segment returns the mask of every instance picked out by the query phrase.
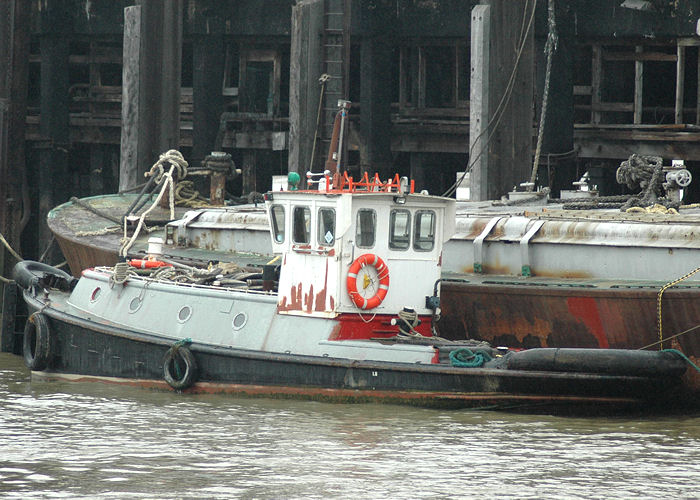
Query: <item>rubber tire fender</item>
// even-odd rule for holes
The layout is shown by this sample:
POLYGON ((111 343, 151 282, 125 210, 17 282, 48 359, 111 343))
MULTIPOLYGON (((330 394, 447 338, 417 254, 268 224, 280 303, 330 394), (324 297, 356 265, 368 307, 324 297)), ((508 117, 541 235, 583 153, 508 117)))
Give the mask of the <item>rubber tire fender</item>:
POLYGON ((196 360, 191 350, 183 346, 172 346, 166 353, 163 360, 163 376, 166 382, 175 390, 184 390, 190 387, 195 383, 198 373, 198 369, 196 360), (184 363, 185 367, 185 373, 178 379, 177 374, 173 373, 175 369, 174 363, 184 363))
POLYGON ((31 371, 40 371, 45 369, 49 364, 51 357, 51 338, 49 325, 47 317, 41 313, 34 313, 28 319, 25 326, 23 340, 23 356, 25 364, 31 371))
POLYGON ((28 260, 17 262, 12 271, 12 278, 16 281, 18 285, 24 289, 28 289, 39 284, 40 280, 49 276, 54 278, 57 286, 61 280, 65 282, 64 288, 58 287, 66 291, 71 290, 78 281, 69 274, 62 270, 44 263, 28 260))

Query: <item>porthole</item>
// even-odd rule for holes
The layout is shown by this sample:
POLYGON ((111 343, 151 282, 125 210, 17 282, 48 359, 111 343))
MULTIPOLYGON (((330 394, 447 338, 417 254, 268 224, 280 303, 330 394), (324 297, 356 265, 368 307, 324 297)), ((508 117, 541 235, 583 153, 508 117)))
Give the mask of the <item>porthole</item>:
POLYGON ((190 319, 192 315, 192 310, 190 306, 184 305, 186 306, 181 307, 178 313, 178 322, 183 323, 190 319))
POLYGON ((232 326, 233 330, 239 330, 245 326, 247 322, 247 314, 244 312, 238 312, 234 317, 232 321, 232 326))
POLYGON ((129 313, 133 313, 139 310, 142 304, 142 300, 138 297, 133 297, 129 303, 129 313))
POLYGON ((95 302, 97 301, 101 293, 101 289, 100 287, 96 287, 93 291, 90 298, 90 302, 94 303, 95 302))

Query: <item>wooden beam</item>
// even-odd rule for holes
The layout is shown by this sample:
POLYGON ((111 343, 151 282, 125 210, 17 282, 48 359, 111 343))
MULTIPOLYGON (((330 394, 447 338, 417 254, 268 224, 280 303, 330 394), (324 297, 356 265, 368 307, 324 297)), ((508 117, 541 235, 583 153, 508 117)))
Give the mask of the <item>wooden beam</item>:
POLYGON ((696 106, 696 118, 695 123, 700 125, 700 46, 697 51, 697 83, 696 106))
POLYGON ((592 52, 591 83, 591 105, 592 107, 591 122, 595 124, 601 123, 602 113, 596 110, 596 106, 600 106, 601 100, 602 67, 602 48, 600 44, 593 44, 591 48, 592 52))
POLYGON ((138 10, 131 11, 135 19, 127 22, 125 8, 125 23, 138 21, 138 28, 133 24, 129 31, 138 37, 138 45, 124 37, 124 87, 123 103, 126 98, 137 99, 138 103, 125 103, 122 115, 126 119, 123 126, 128 128, 123 137, 135 140, 137 144, 123 147, 135 151, 135 155, 124 158, 121 165, 126 169, 124 175, 120 174, 120 189, 130 188, 143 181, 143 175, 164 151, 180 147, 179 137, 183 0, 137 0, 138 10), (137 62, 127 63, 128 58, 135 58, 137 62), (128 63, 132 73, 125 73, 128 63), (133 114, 125 116, 125 112, 133 114))
POLYGON ((202 26, 205 32, 194 35, 193 60, 192 119, 193 123, 192 142, 193 140, 192 159, 196 164, 214 149, 219 126, 219 119, 222 112, 224 102, 222 93, 224 74, 224 44, 223 33, 225 29, 223 19, 216 10, 216 2, 209 0, 205 2, 195 2, 195 26, 202 26))
POLYGON ((424 108, 426 99, 426 64, 424 47, 420 46, 418 48, 418 89, 417 108, 424 108))
POLYGON ((635 103, 623 102, 601 102, 596 105, 592 105, 591 108, 593 111, 604 112, 635 112, 635 103))
POLYGON ((499 104, 504 96, 501 119, 489 129, 489 160, 488 199, 497 199, 511 190, 513 186, 529 180, 532 166, 532 139, 534 80, 534 28, 530 22, 535 2, 523 0, 482 0, 491 7, 489 53, 489 121, 493 118, 499 104), (513 84, 509 88, 510 74, 514 74, 513 84))
POLYGON ((372 175, 375 171, 383 178, 389 178, 393 173, 391 147, 391 104, 392 100, 391 89, 387 82, 391 80, 393 33, 391 22, 393 11, 386 5, 372 9, 367 9, 363 14, 368 28, 362 39, 360 69, 360 93, 362 97, 362 104, 360 110, 360 125, 361 149, 361 169, 368 172, 372 175))
POLYGON ((139 84, 141 21, 141 6, 135 5, 124 9, 124 32, 123 45, 124 61, 122 69, 122 118, 120 164, 119 186, 120 190, 129 188, 142 182, 138 175, 138 167, 137 162, 140 136, 138 125, 139 99, 140 101, 139 84))
MULTIPOLYGON (((0 45, 0 67, 5 68, 0 75, 0 231, 14 248, 19 250, 22 217, 23 213, 29 214, 31 208, 20 203, 22 196, 22 184, 25 177, 25 142, 28 77, 28 63, 30 30, 31 2, 27 0, 6 0, 0 3, 0 45)), ((9 276, 9 264, 14 263, 14 259, 4 264, 5 248, 0 251, 0 275, 9 276)))
POLYGON ((470 182, 470 194, 472 200, 479 201, 488 200, 489 164, 487 128, 489 117, 489 83, 490 53, 489 48, 491 7, 487 5, 476 5, 472 11, 471 24, 471 56, 470 103, 469 156, 468 160, 471 167, 470 182))
MULTIPOLYGON (((634 99, 634 116, 633 120, 635 124, 642 124, 643 99, 643 70, 644 66, 642 60, 635 60, 635 76, 634 99)), ((636 46, 635 50, 637 54, 643 53, 643 46, 636 46)))
MULTIPOLYGON (((41 151, 40 156, 38 178, 39 206, 38 214, 39 224, 38 231, 39 251, 41 255, 52 236, 46 222, 46 214, 58 204, 68 200, 71 195, 80 194, 69 176, 68 161, 68 151, 70 147, 69 130, 69 66, 70 40, 72 31, 70 1, 64 0, 47 3, 47 9, 42 12, 43 32, 40 39, 41 65, 40 130, 44 138, 50 141, 52 147, 41 151)), ((50 255, 47 262, 56 262, 50 255)))
POLYGON ((323 28, 323 0, 305 0, 296 3, 292 8, 291 35, 289 109, 289 142, 288 171, 303 173, 311 168, 312 155, 314 163, 319 164, 323 156, 317 143, 314 153, 314 136, 316 131, 321 87, 319 83, 320 71, 320 41, 319 36, 323 28))
POLYGON ((675 111, 675 124, 684 123, 683 111, 684 93, 685 60, 686 47, 679 45, 677 48, 677 52, 678 58, 676 68, 676 88, 675 111))
POLYGON ((631 53, 627 52, 623 53, 606 51, 603 55, 603 60, 608 61, 645 61, 668 62, 677 62, 677 54, 670 54, 662 52, 639 52, 631 53))

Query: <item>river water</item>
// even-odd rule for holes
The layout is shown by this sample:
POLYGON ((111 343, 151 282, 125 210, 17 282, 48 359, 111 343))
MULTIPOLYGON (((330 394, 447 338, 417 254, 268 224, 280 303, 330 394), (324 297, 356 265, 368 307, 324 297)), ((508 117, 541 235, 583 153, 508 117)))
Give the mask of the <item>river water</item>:
POLYGON ((242 498, 624 498, 700 498, 700 415, 633 418, 582 418, 520 415, 494 412, 454 410, 444 411, 385 405, 355 405, 203 395, 195 396, 94 383, 32 382, 19 357, 0 352, 0 498, 242 498))

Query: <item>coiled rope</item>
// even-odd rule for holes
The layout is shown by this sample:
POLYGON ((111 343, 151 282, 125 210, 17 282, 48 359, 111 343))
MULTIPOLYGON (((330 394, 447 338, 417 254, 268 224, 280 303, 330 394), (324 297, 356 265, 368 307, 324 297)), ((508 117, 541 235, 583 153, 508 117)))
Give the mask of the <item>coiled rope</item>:
POLYGON ((405 335, 423 337, 420 333, 415 330, 415 326, 416 326, 420 323, 417 312, 413 310, 402 309, 398 314, 399 321, 405 326, 399 326, 400 334, 405 335))
POLYGON ((460 348, 454 350, 449 353, 449 358, 452 366, 459 367, 466 367, 470 368, 475 367, 481 367, 484 363, 493 359, 488 353, 481 351, 474 352, 467 348, 460 348))
POLYGON ((114 265, 112 276, 111 274, 110 279, 110 285, 112 288, 115 284, 122 285, 126 282, 129 277, 136 274, 132 269, 128 262, 119 262, 114 265))
POLYGON ((658 293, 657 298, 657 322, 658 326, 659 342, 660 350, 663 350, 663 337, 662 314, 662 298, 664 293, 667 289, 672 287, 692 276, 700 270, 700 266, 692 271, 681 277, 673 281, 668 283, 661 288, 658 293))
POLYGON ((161 155, 159 159, 145 175, 146 177, 151 176, 155 176, 155 182, 162 185, 160 192, 150 207, 139 216, 138 224, 134 233, 130 239, 128 239, 127 232, 127 218, 124 219, 124 243, 120 249, 119 255, 125 257, 138 236, 145 223, 145 217, 157 206, 167 190, 169 194, 170 219, 175 219, 174 204, 174 199, 175 185, 173 177, 176 174, 178 179, 183 179, 187 174, 187 169, 188 163, 180 152, 176 150, 170 150, 161 155), (169 171, 165 172, 164 166, 166 162, 171 164, 169 171))

